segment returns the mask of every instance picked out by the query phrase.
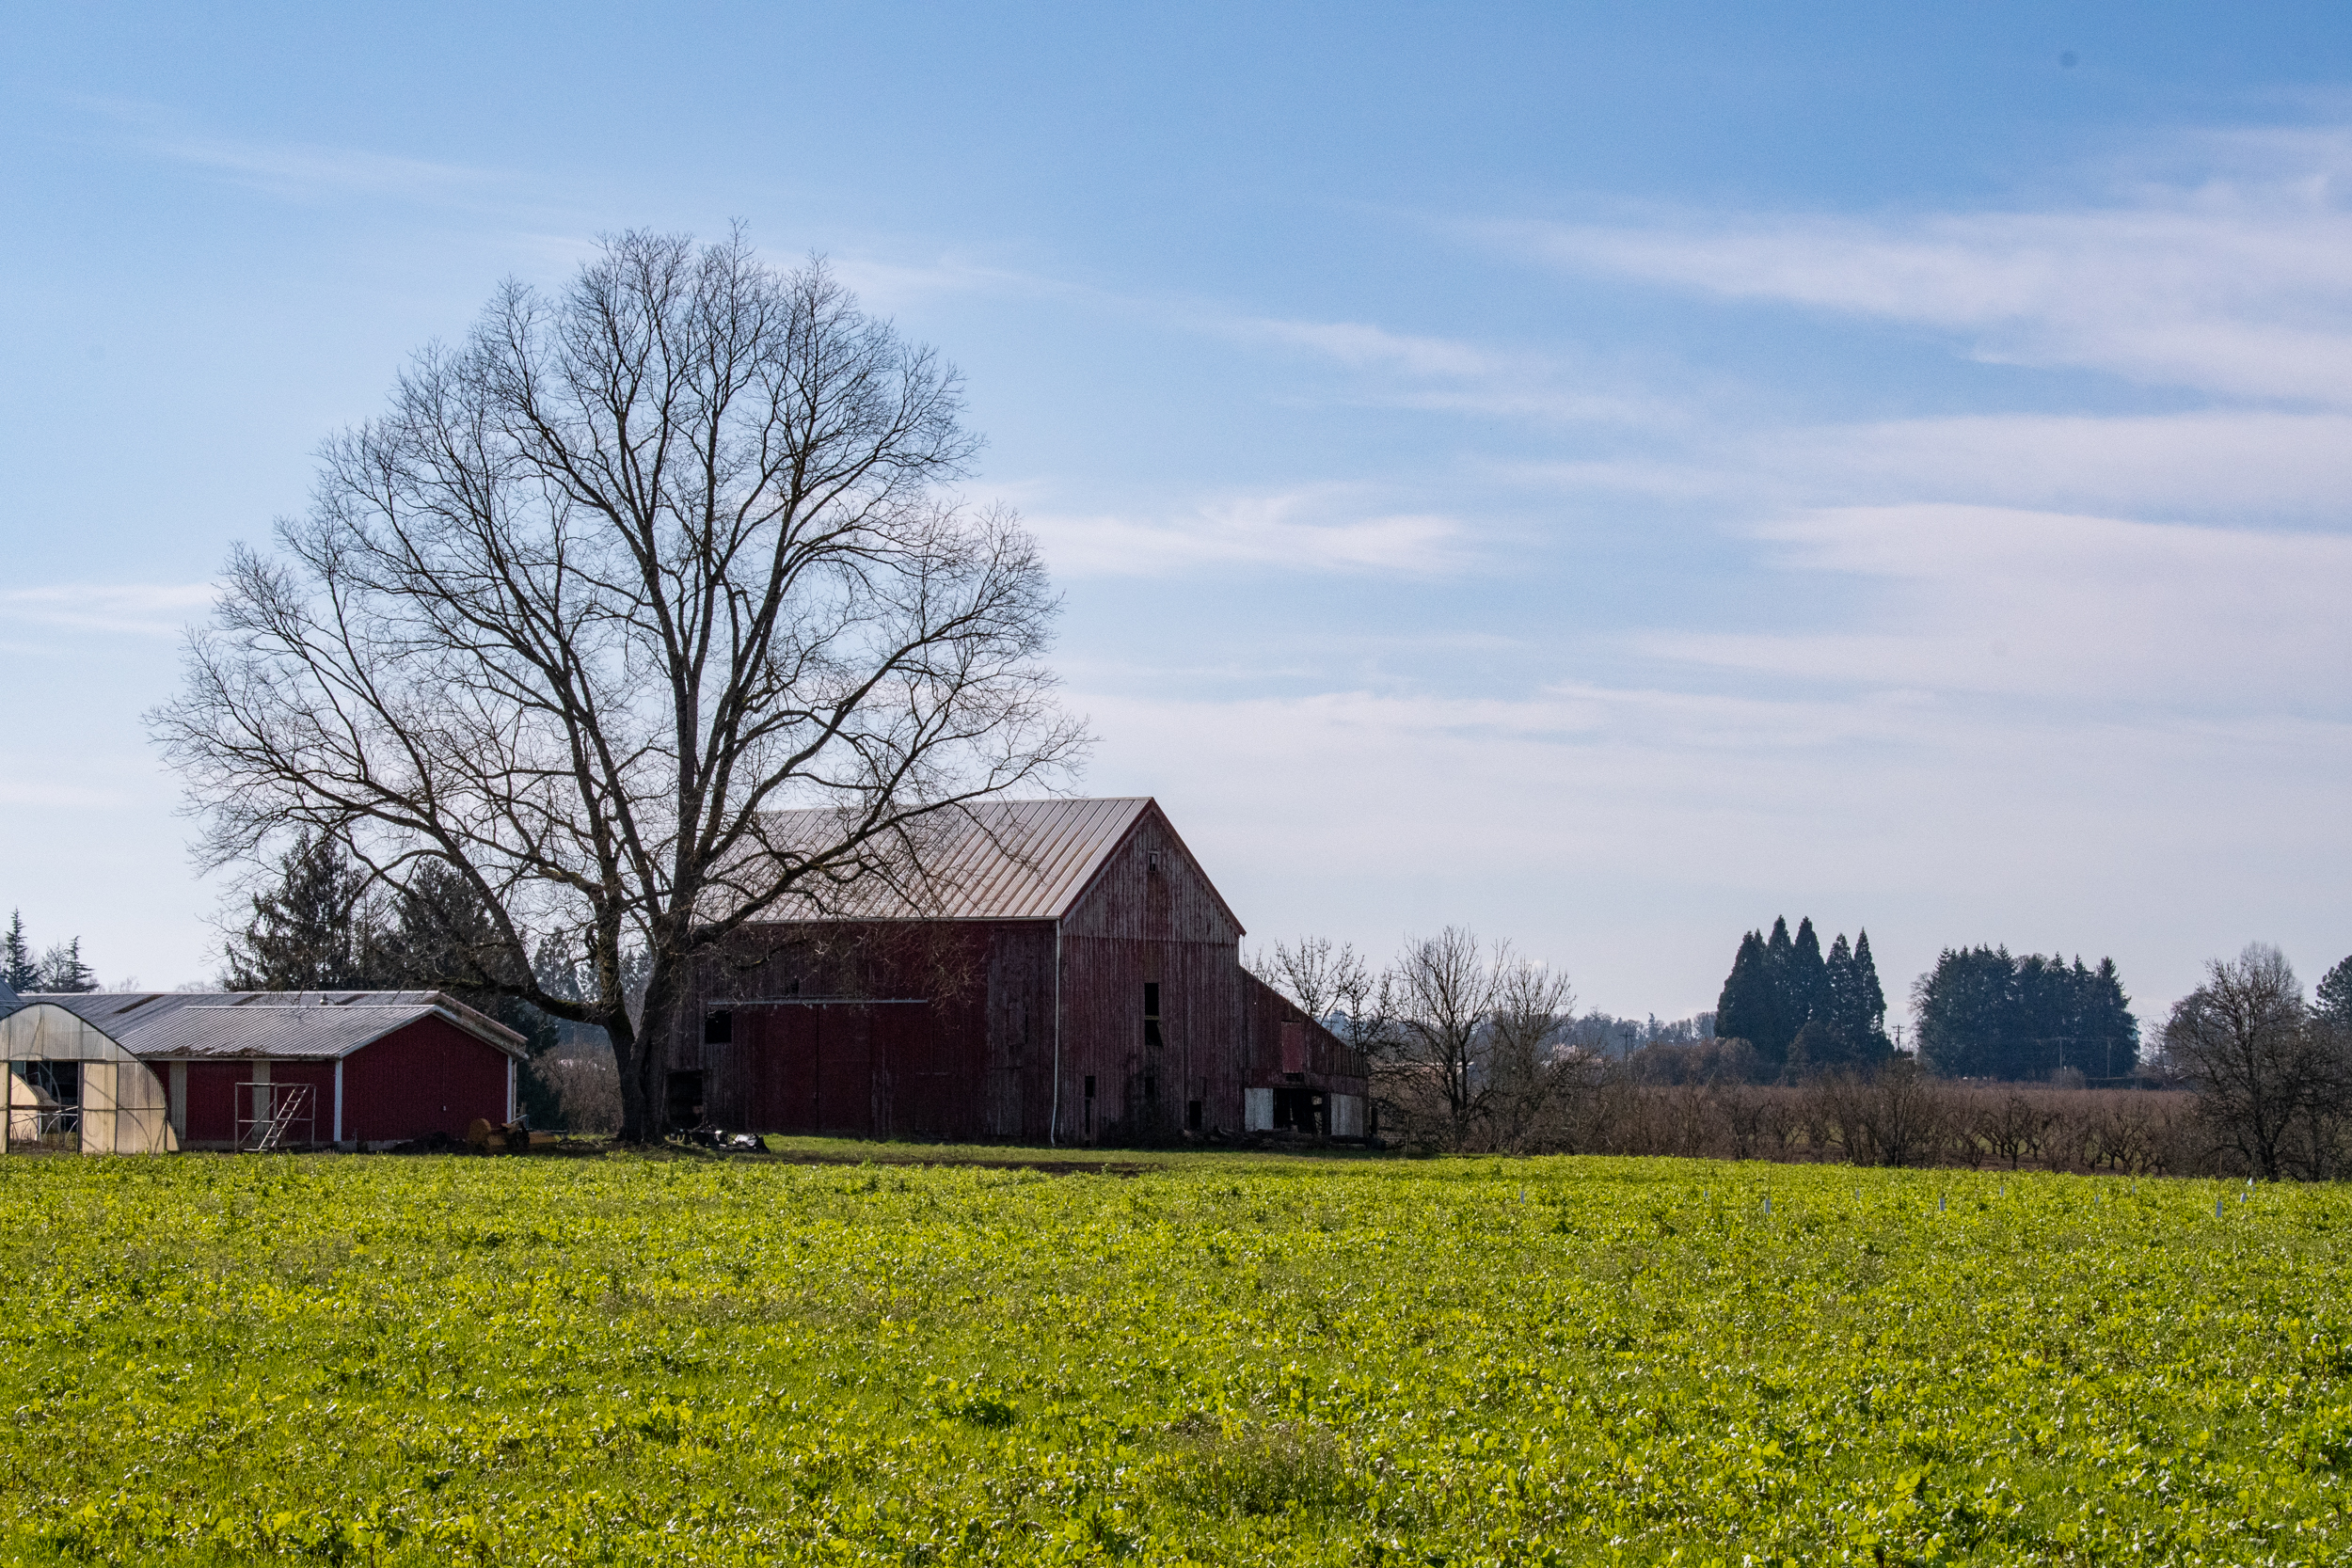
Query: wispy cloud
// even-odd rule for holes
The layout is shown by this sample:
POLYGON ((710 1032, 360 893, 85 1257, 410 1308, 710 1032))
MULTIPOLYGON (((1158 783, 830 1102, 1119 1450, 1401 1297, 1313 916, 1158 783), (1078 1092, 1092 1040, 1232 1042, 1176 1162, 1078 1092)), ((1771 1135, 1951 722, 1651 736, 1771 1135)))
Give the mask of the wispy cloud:
POLYGON ((2153 518, 2341 520, 2352 487, 2352 416, 2225 408, 2179 415, 2130 416, 2019 413, 1882 421, 1777 432, 1747 443, 1753 469, 1774 473, 1804 499, 1920 499, 1986 501, 2037 508, 2108 511, 2153 518))
POLYGON ((2342 263, 2352 245, 2344 137, 2337 135, 2236 139, 2231 172, 2168 183, 2141 182, 2074 208, 1886 217, 1680 214, 1635 224, 1490 223, 1472 230, 1488 243, 1546 264, 1590 274, 1612 274, 1730 299, 1768 301, 1947 330, 1986 359, 2094 369, 2151 384, 2339 405, 2352 401, 2352 272, 2342 263))
POLYGON ((1296 350, 1356 373, 1361 382, 1351 396, 1366 404, 1565 424, 1674 426, 1686 422, 1687 404, 1644 388, 1620 370, 1595 365, 1575 355, 1484 345, 1461 339, 1395 332, 1373 324, 1214 315, 1202 320, 1204 329, 1239 341, 1296 350))
POLYGON ((74 102, 115 124, 132 144, 148 154, 213 172, 243 185, 282 198, 304 200, 335 196, 395 197, 415 200, 470 199, 486 196, 509 181, 511 176, 492 168, 326 144, 232 136, 190 126, 182 117, 154 104, 121 100, 87 98, 74 102))
POLYGON ((1176 515, 1143 516, 1032 512, 1025 520, 1041 536, 1056 572, 1075 577, 1148 576, 1235 566, 1297 571, 1387 574, 1452 572, 1470 559, 1462 524, 1446 515, 1385 509, 1376 496, 1358 486, 1334 484, 1217 499, 1176 515))
POLYGON ((1751 515, 1759 508, 1935 501, 2129 515, 2145 519, 2333 526, 2344 517, 2344 498, 2352 492, 2352 416, 2227 407, 2186 414, 1999 413, 1782 427, 1722 424, 1667 433, 1669 438, 1596 457, 1500 460, 1486 466, 1497 482, 1559 493, 1601 492, 1734 504, 1751 515))
POLYGON ((2117 705, 2147 711, 2345 715, 2342 672, 2352 665, 2352 621, 2341 610, 2352 578, 2352 537, 2187 526, 1983 507, 1917 504, 1831 509, 1764 527, 1785 571, 1859 578, 1868 587, 1831 629, 1762 626, 1754 630, 1663 631, 1643 635, 1640 645, 1656 655, 1837 687, 2002 694, 2038 707, 2117 705))
POLYGON ((210 609, 216 593, 211 584, 70 584, 0 591, 0 623, 146 636, 173 636, 210 609))

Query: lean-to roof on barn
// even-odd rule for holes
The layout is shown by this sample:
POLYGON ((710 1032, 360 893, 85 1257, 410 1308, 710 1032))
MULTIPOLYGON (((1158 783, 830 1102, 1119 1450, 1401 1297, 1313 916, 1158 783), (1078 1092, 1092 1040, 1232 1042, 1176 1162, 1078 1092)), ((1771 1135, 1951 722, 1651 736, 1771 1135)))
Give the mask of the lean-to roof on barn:
MULTIPOLYGON (((908 846, 878 845, 882 867, 821 895, 823 907, 780 903, 767 918, 783 921, 819 919, 1057 920, 1068 913, 1113 854, 1149 813, 1160 815, 1153 799, 1140 797, 977 802, 925 820, 918 840, 908 846), (899 868, 920 864, 920 873, 899 868)), ((824 843, 839 832, 840 816, 822 809, 772 813, 766 819, 772 842, 780 847, 824 843)), ((1183 844, 1168 826, 1165 831, 1180 849, 1183 844)))
POLYGON ((19 998, 23 1004, 46 1003, 70 1010, 141 1058, 302 1058, 329 1060, 347 1056, 390 1033, 424 1019, 437 1017, 512 1056, 525 1056, 528 1045, 522 1035, 439 991, 315 991, 36 993, 19 998))

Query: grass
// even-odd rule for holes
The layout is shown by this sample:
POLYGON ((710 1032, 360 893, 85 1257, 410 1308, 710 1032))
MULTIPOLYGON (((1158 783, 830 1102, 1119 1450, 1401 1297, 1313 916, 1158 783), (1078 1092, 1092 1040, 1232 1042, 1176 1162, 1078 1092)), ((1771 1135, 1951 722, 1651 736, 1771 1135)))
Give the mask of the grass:
POLYGON ((1137 1174, 772 1160, 280 1157, 0 1161, 11 1226, 0 1244, 0 1557, 23 1561, 1348 1563, 2346 1562, 2344 1474, 2352 1462, 2352 1194, 2185 1182, 1611 1160, 1308 1161, 1267 1155, 1157 1155, 1137 1174))
POLYGON ((1384 1158, 1358 1147, 1302 1144, 1295 1148, 1259 1147, 1246 1149, 1121 1148, 1085 1147, 1009 1147, 1002 1145, 868 1140, 769 1134, 762 1139, 768 1151, 800 1163, 893 1165, 939 1165, 1110 1172, 1125 1174, 1183 1169, 1232 1168, 1295 1169, 1303 1164, 1359 1163, 1384 1158))

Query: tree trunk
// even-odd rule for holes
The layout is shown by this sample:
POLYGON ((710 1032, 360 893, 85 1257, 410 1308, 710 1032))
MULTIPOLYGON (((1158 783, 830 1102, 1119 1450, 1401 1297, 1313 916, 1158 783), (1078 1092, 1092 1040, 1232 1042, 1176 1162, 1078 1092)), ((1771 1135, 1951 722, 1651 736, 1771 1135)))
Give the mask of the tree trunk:
POLYGON ((631 1059, 623 1068, 624 1118, 621 1138, 626 1143, 647 1145, 660 1142, 669 1132, 668 1084, 671 1041, 675 1037, 677 1010, 682 999, 673 966, 658 959, 648 980, 638 1018, 631 1029, 631 1059))

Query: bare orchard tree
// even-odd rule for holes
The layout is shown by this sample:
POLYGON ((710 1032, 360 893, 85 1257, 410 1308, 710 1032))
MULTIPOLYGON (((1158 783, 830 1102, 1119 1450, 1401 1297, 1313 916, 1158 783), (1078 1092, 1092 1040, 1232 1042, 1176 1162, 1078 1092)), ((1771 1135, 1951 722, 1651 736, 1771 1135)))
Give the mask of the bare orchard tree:
POLYGON ((2233 962, 2210 961, 2205 983, 2175 1005, 2163 1033, 2164 1053, 2185 1075, 2199 1096, 2200 1111, 2225 1146, 2236 1149, 2256 1176, 2274 1180, 2291 1174, 2328 1175, 2328 1169, 2296 1169, 2306 1163, 2327 1165, 2327 1151, 2351 1095, 2344 1038, 2339 1031, 2311 1017, 2292 965, 2276 946, 2253 942, 2233 962), (2296 1160, 2306 1148, 2319 1155, 2316 1161, 2296 1160))
POLYGON ((308 515, 278 525, 275 554, 241 547, 230 557, 214 626, 190 639, 183 692, 151 721, 207 824, 200 853, 211 867, 252 863, 304 832, 347 842, 374 879, 405 891, 434 867, 469 884, 493 914, 479 975, 556 1017, 605 1029, 618 1064, 625 1138, 660 1135, 669 1046, 691 964, 747 921, 822 910, 846 884, 870 875, 906 876, 930 825, 973 800, 1052 780, 1082 752, 1084 732, 1058 710, 1041 657, 1057 606, 1032 540, 1009 515, 965 510, 948 489, 975 452, 954 372, 861 310, 819 261, 785 273, 761 263, 739 232, 720 244, 634 232, 608 241, 560 293, 507 283, 462 345, 420 353, 381 417, 327 443, 308 515), (553 995, 529 960, 549 936, 579 958, 579 996, 553 995), (824 832, 775 842, 777 808, 831 807, 824 832), (642 964, 642 1014, 630 1006, 630 964, 642 964))

